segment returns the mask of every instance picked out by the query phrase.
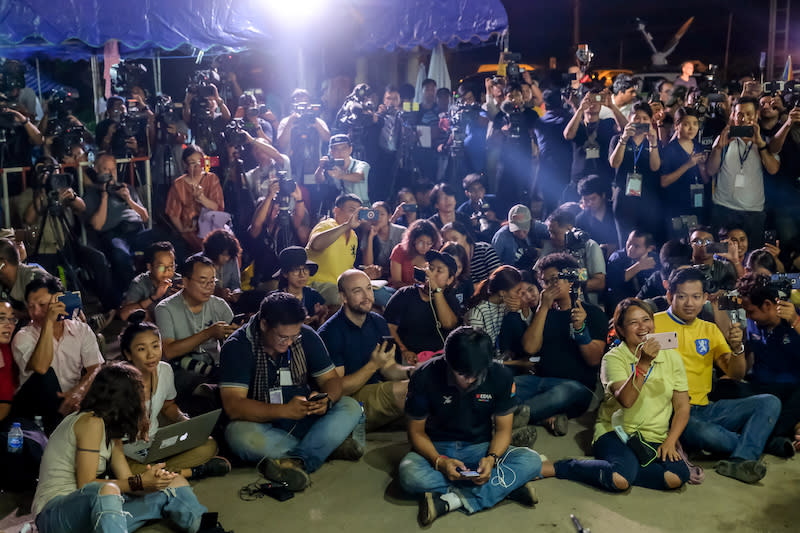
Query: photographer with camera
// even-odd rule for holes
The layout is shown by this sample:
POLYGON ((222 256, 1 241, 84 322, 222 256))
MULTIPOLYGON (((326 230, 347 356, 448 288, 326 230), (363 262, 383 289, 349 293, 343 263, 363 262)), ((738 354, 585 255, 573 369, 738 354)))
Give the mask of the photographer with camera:
POLYGON ((234 114, 234 118, 245 120, 245 129, 252 137, 264 139, 271 144, 273 143, 274 135, 272 124, 276 117, 266 105, 259 106, 256 98, 254 94, 248 92, 241 95, 239 98, 238 106, 234 114), (270 117, 270 120, 262 117, 270 117))
POLYGON ((200 71, 193 76, 193 81, 187 88, 182 112, 184 122, 190 125, 193 132, 197 129, 198 121, 220 117, 226 123, 231 120, 231 114, 226 104, 220 96, 216 85, 210 81, 216 78, 218 81, 218 75, 212 77, 213 71, 200 71))
POLYGON ((121 158, 146 155, 148 146, 147 134, 150 117, 137 112, 133 114, 129 113, 125 101, 122 97, 114 95, 107 99, 106 119, 97 124, 96 131, 96 137, 100 151, 111 153, 115 158, 121 158))
POLYGON ((35 126, 27 115, 15 109, 14 104, 9 102, 5 95, 0 92, 0 168, 7 168, 21 166, 30 166, 33 145, 38 146, 44 144, 44 138, 39 129, 35 126))
POLYGON ((94 137, 85 127, 81 121, 73 114, 76 103, 75 98, 78 96, 61 88, 52 92, 46 106, 46 110, 42 119, 39 124, 39 128, 44 136, 44 147, 45 155, 52 155, 56 156, 56 152, 68 152, 70 147, 87 143, 94 144, 94 137))
POLYGON ((771 153, 767 142, 762 138, 758 118, 759 110, 756 98, 742 97, 735 103, 732 122, 725 127, 715 141, 707 162, 707 170, 710 175, 718 173, 713 194, 712 225, 716 228, 726 225, 735 224, 744 230, 755 248, 762 246, 766 220, 764 184, 764 173, 775 175, 779 169, 780 163, 777 157, 771 153))
POLYGON ((189 128, 182 118, 182 112, 177 108, 182 104, 175 104, 169 95, 159 95, 156 101, 155 110, 155 132, 152 138, 152 152, 151 167, 153 175, 153 183, 163 186, 170 184, 182 174, 182 168, 180 164, 183 147, 188 141, 189 133, 189 128))
POLYGON ((585 268, 588 276, 585 289, 587 293, 587 300, 594 305, 600 305, 600 296, 606 292, 606 265, 602 250, 597 242, 589 238, 587 234, 575 227, 575 215, 569 210, 562 206, 552 213, 545 221, 550 237, 550 241, 544 241, 541 252, 542 256, 557 252, 566 252, 574 257, 578 262, 580 268, 585 268))
POLYGON ((368 191, 368 177, 370 169, 369 163, 351 157, 353 150, 353 145, 349 136, 344 134, 336 134, 330 137, 328 154, 320 159, 319 164, 315 172, 315 179, 318 184, 334 185, 344 194, 352 194, 359 198, 363 204, 369 204, 368 191))
POLYGON ((183 150, 182 159, 186 173, 175 180, 168 192, 165 213, 174 227, 188 246, 191 252, 201 251, 202 241, 198 233, 198 220, 204 208, 211 211, 222 211, 225 207, 221 185, 218 177, 214 174, 205 170, 205 155, 200 147, 196 145, 189 145, 183 150))
POLYGON ((130 189, 127 184, 118 182, 116 159, 109 153, 104 153, 97 156, 94 166, 94 172, 89 174, 93 182, 86 188, 85 197, 86 210, 83 217, 89 222, 90 240, 94 246, 105 254, 110 264, 116 293, 122 295, 135 275, 133 262, 134 250, 143 248, 142 242, 146 237, 143 226, 149 217, 147 210, 140 203, 135 189, 130 189))
POLYGON ((522 338, 522 346, 526 354, 540 356, 535 375, 524 375, 515 377, 517 399, 530 407, 530 424, 541 424, 557 437, 567 435, 568 420, 584 413, 589 406, 596 386, 599 366, 606 346, 607 318, 600 308, 580 299, 579 265, 572 255, 555 252, 540 259, 534 268, 543 287, 538 307, 522 338))
POLYGON ((492 246, 503 264, 512 265, 523 270, 531 269, 538 257, 537 249, 541 240, 546 237, 546 230, 541 222, 532 220, 529 208, 521 204, 517 204, 508 211, 508 224, 503 224, 494 235, 492 239, 492 246))
POLYGON ((738 257, 738 243, 732 240, 727 243, 715 243, 714 238, 708 227, 698 226, 692 230, 689 236, 689 243, 692 247, 692 263, 699 266, 707 274, 708 284, 705 291, 711 293, 713 299, 718 291, 732 290, 738 277, 734 264, 738 257))
POLYGON ((456 214, 470 219, 472 223, 472 230, 478 241, 490 242, 496 232, 500 229, 501 223, 496 214, 497 205, 496 196, 486 193, 486 189, 481 175, 477 173, 470 173, 462 181, 462 187, 468 199, 457 208, 456 214))

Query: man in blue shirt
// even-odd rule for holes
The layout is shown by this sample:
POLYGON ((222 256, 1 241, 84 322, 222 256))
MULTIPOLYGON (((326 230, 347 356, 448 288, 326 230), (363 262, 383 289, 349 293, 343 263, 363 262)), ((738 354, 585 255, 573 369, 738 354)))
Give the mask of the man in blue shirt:
POLYGON ((286 483, 287 488, 294 491, 303 490, 310 482, 308 474, 317 470, 333 451, 345 441, 359 422, 363 411, 354 399, 342 396, 342 380, 336 372, 323 343, 314 331, 303 323, 307 314, 301 301, 288 293, 275 292, 269 295, 262 302, 259 313, 229 338, 221 351, 220 384, 221 397, 225 413, 232 421, 226 428, 225 437, 232 450, 243 460, 258 463, 258 471, 268 480, 286 483))
POLYGON ((343 394, 350 396, 363 405, 366 415, 367 431, 376 429, 402 417, 409 379, 412 367, 404 367, 395 362, 395 344, 384 339, 390 335, 386 319, 371 310, 375 300, 370 278, 362 271, 350 268, 338 277, 338 286, 342 307, 321 326, 319 334, 326 346, 342 382, 343 394))

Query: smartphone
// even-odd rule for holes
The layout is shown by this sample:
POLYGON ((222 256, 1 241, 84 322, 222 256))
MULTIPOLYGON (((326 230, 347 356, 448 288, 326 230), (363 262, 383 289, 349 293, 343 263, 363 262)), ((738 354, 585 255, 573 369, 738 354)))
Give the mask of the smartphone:
POLYGON ((343 159, 333 159, 333 165, 340 168, 344 169, 345 164, 345 160, 343 159))
POLYGON ((323 393, 318 393, 308 399, 308 401, 313 402, 319 401, 328 398, 328 393, 322 392, 323 393))
POLYGON ((242 324, 247 320, 247 313, 241 313, 234 316, 230 323, 231 324, 241 325, 242 324))
POLYGON ((634 128, 634 131, 638 134, 645 134, 649 132, 651 127, 650 124, 646 123, 635 123, 633 124, 634 128))
POLYGON ((777 232, 774 230, 765 230, 764 233, 764 242, 767 244, 776 245, 777 243, 777 232))
POLYGON ((427 279, 426 271, 417 267, 414 267, 414 271, 413 276, 416 281, 421 283, 425 283, 427 279))
POLYGON ((594 97, 594 101, 598 102, 602 102, 603 100, 603 96, 599 94, 596 94, 594 97))
POLYGON ((378 219, 379 214, 377 210, 373 209, 360 209, 358 219, 365 221, 373 221, 378 219))
POLYGON ((728 252, 728 242, 718 243, 714 242, 707 245, 706 248, 707 253, 714 254, 724 254, 728 252))
POLYGON ((660 345, 660 349, 664 350, 667 349, 678 349, 678 341, 677 332, 665 332, 661 333, 653 333, 646 335, 646 339, 655 339, 660 345))
POLYGON ((72 319, 76 317, 78 311, 82 310, 82 303, 80 291, 73 291, 71 292, 67 292, 58 297, 58 301, 64 303, 65 307, 65 314, 57 319, 62 320, 67 318, 72 319))
POLYGON ((749 138, 754 136, 754 130, 753 126, 731 126, 729 130, 729 137, 749 138))
POLYGON ((403 210, 408 213, 413 212, 417 212, 418 210, 418 205, 416 204, 406 204, 403 206, 403 210))
POLYGON ((267 482, 260 485, 261 492, 281 502, 285 501, 294 497, 294 493, 286 487, 286 485, 282 483, 267 482))
POLYGON ((480 476, 480 473, 476 471, 470 470, 464 470, 459 472, 462 477, 476 477, 480 476))
POLYGON ((388 351, 392 349, 392 348, 395 344, 395 340, 393 336, 389 335, 390 336, 383 336, 382 338, 382 342, 386 342, 386 351, 388 351))

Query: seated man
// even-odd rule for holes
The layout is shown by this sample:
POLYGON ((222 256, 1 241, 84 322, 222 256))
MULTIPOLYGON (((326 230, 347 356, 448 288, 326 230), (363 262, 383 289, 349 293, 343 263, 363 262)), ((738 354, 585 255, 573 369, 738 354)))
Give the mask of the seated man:
POLYGON ((95 335, 86 323, 66 317, 65 304, 57 299, 65 291, 56 277, 48 276, 34 279, 27 285, 25 296, 31 323, 20 330, 13 338, 12 347, 14 359, 20 372, 20 387, 15 396, 15 416, 31 419, 38 415, 42 415, 45 428, 48 434, 57 426, 62 417, 76 410, 96 372, 104 361, 97 344, 95 335))
POLYGON ((408 493, 421 495, 418 518, 421 526, 428 526, 437 518, 448 512, 461 508, 470 514, 492 507, 507 497, 531 507, 538 501, 530 481, 541 474, 542 460, 536 452, 528 448, 510 446, 515 405, 512 394, 513 380, 510 371, 501 364, 492 362, 494 347, 488 334, 470 327, 459 327, 446 338, 444 354, 427 361, 411 376, 406 407, 409 418, 408 433, 413 450, 404 457, 399 466, 399 482, 408 493))
POLYGON ((723 454, 730 457, 717 463, 715 468, 718 473, 748 483, 755 483, 766 475, 766 466, 759 459, 781 409, 780 400, 773 395, 763 394, 743 399, 709 402, 708 395, 712 387, 712 369, 715 364, 728 376, 734 379, 742 379, 747 371, 741 329, 735 324, 729 333, 727 342, 717 325, 697 318, 708 296, 704 289, 704 274, 694 267, 677 270, 670 276, 667 297, 671 304, 670 310, 655 314, 656 333, 677 332, 680 353, 686 368, 692 414, 681 439, 687 451, 706 451, 723 454), (729 347, 729 342, 734 345, 734 350, 729 347))
POLYGON ((487 194, 480 173, 473 173, 468 175, 461 181, 467 199, 457 208, 456 213, 470 219, 472 223, 472 230, 479 241, 491 242, 493 236, 500 228, 500 222, 497 217, 496 210, 498 208, 495 195, 487 194))
POLYGON ((214 264, 208 258, 201 256, 192 256, 180 267, 184 287, 175 294, 164 299, 155 308, 155 319, 163 338, 163 357, 173 365, 178 403, 184 405, 184 401, 200 384, 216 380, 212 373, 219 362, 219 341, 226 339, 239 327, 232 323, 233 312, 224 300, 213 295, 216 281, 214 264))
POLYGON ((395 362, 395 346, 392 340, 388 343, 384 340, 390 333, 386 320, 378 314, 370 311, 375 301, 369 277, 363 271, 352 269, 346 271, 339 277, 338 284, 342 307, 321 326, 318 333, 324 342, 342 380, 343 393, 362 403, 365 409, 367 430, 371 431, 398 419, 403 413, 408 384, 408 378, 413 367, 404 367, 395 362))
POLYGON ((800 319, 792 302, 780 298, 776 287, 771 285, 769 277, 762 274, 748 273, 736 285, 748 318, 745 343, 748 370, 747 382, 735 382, 731 380, 719 380, 717 390, 724 384, 727 388, 734 382, 736 390, 732 397, 745 397, 765 393, 773 394, 781 400, 782 407, 766 449, 767 453, 790 458, 800 446, 800 369, 800 319))
POLYGON ((646 300, 653 304, 652 300, 658 300, 655 311, 664 311, 669 305, 665 298, 667 287, 667 281, 672 272, 680 267, 691 265, 692 261, 692 247, 676 239, 672 239, 663 244, 659 252, 660 268, 650 275, 635 296, 640 299, 646 300))
POLYGON ((319 265, 319 269, 310 281, 310 286, 319 292, 329 306, 339 305, 339 295, 336 285, 339 275, 348 269, 353 268, 358 246, 358 237, 354 230, 359 226, 360 222, 358 218, 361 202, 360 198, 352 194, 343 194, 336 198, 332 218, 322 220, 312 229, 310 238, 307 246, 308 258, 319 265))
POLYGON ((607 196, 608 182, 596 175, 590 175, 578 182, 578 192, 583 202, 583 211, 576 217, 575 226, 587 232, 590 238, 598 242, 606 258, 619 247, 616 222, 607 196))
MULTIPOLYGON (((516 204, 508 211, 508 224, 499 228, 491 239, 491 243, 502 263, 507 265, 511 265, 524 270, 532 267, 536 259, 536 235, 531 232, 532 220, 530 210, 522 204, 516 204)), ((540 222, 534 222, 534 233, 537 225, 541 226, 540 222)))
POLYGON ((607 270, 608 299, 607 306, 609 310, 614 309, 619 302, 626 298, 635 296, 654 272, 657 267, 654 240, 651 233, 634 229, 628 236, 624 250, 618 250, 611 254, 608 261, 607 270))
POLYGON ((35 279, 44 277, 49 274, 37 265, 29 265, 20 261, 20 250, 12 240, 5 238, 0 238, 0 291, 6 295, 16 312, 24 315, 26 304, 26 286, 35 279))
POLYGON ((145 318, 149 321, 154 321, 155 307, 162 299, 175 293, 179 288, 180 283, 172 284, 175 280, 176 261, 174 248, 170 242, 160 241, 148 246, 145 256, 147 271, 136 276, 132 281, 123 299, 120 315, 121 320, 127 320, 131 313, 139 309, 144 309, 147 314, 145 318))
MULTIPOLYGON (((226 414, 232 421, 226 428, 225 437, 233 452, 245 461, 258 462, 259 472, 271 481, 284 482, 291 491, 303 490, 310 482, 308 474, 316 471, 335 449, 345 441, 359 422, 363 410, 354 399, 342 396, 342 380, 337 373, 322 341, 313 329, 303 324, 306 312, 300 300, 288 293, 274 292, 265 298, 257 315, 235 333, 223 347, 220 374, 221 397, 226 414)), ((356 459, 362 454, 354 452, 349 458, 356 459)))
POLYGON ((607 320, 602 310, 596 306, 572 297, 577 288, 569 277, 572 271, 578 267, 577 262, 571 255, 561 253, 546 256, 537 263, 536 269, 543 288, 537 310, 522 339, 522 346, 527 354, 540 356, 535 375, 523 375, 515 378, 517 398, 530 407, 530 423, 541 423, 557 436, 567 435, 568 419, 579 416, 588 408, 597 385, 598 369, 604 352, 607 333, 607 320))
POLYGON ((707 275, 707 283, 712 294, 720 291, 733 289, 738 276, 734 264, 738 255, 738 246, 736 241, 728 241, 728 252, 716 254, 708 246, 715 243, 714 238, 708 227, 700 226, 690 232, 690 244, 692 248, 692 263, 699 266, 707 275))

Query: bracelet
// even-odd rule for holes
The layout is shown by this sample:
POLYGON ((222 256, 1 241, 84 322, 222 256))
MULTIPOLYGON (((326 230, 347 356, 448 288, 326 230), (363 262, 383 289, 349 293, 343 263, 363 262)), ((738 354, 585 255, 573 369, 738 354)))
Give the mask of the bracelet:
POLYGON ((436 459, 434 465, 434 469, 437 471, 439 471, 438 466, 440 460, 443 459, 448 459, 448 457, 444 455, 439 455, 436 459))
POLYGON ((584 321, 580 329, 575 330, 575 333, 578 334, 582 333, 585 330, 586 326, 586 322, 584 321))
POLYGON ((128 483, 129 487, 132 492, 141 491, 143 490, 143 486, 142 475, 138 474, 128 478, 128 483))
POLYGON ((765 144, 763 147, 758 148, 759 153, 760 152, 764 150, 768 149, 768 145, 765 144))
POLYGON ((302 199, 298 200, 295 200, 295 204, 304 203, 304 200, 302 199))
POLYGON ((494 460, 494 467, 496 467, 499 461, 499 458, 497 454, 493 453, 488 453, 487 452, 486 457, 492 457, 494 460))

